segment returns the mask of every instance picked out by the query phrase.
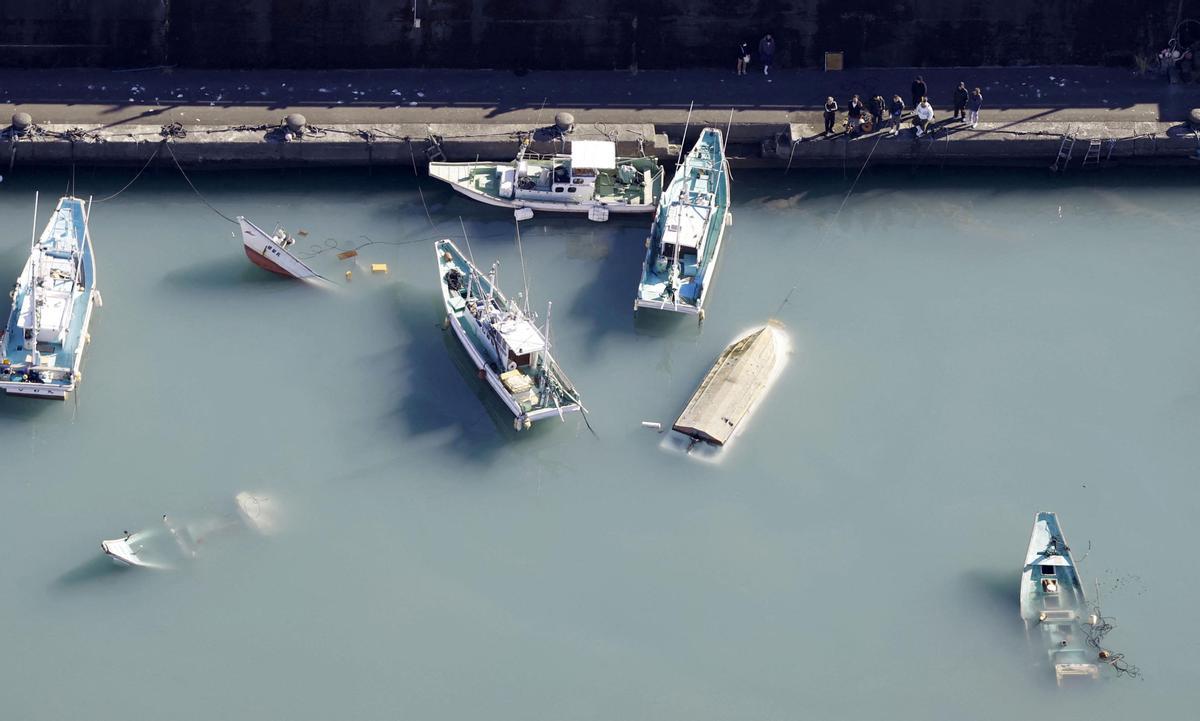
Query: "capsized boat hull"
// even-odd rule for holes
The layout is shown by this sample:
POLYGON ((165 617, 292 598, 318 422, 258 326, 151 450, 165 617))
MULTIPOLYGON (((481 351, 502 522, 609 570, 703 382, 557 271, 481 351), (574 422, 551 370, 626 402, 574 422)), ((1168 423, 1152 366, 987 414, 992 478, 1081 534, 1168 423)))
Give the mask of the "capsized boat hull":
POLYGON ((241 216, 237 217, 241 231, 245 255, 254 265, 282 276, 300 279, 314 278, 319 276, 311 268, 250 221, 241 216))

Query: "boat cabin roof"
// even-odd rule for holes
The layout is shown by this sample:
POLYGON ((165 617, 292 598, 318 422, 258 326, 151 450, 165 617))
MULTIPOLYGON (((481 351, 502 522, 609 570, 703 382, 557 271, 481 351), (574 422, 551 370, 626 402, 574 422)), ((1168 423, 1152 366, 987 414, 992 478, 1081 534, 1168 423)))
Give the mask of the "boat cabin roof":
POLYGON ((526 317, 508 317, 493 326, 499 333, 510 350, 517 355, 523 355, 545 349, 545 343, 541 335, 536 328, 526 317))
POLYGON ((616 154, 615 143, 608 141, 596 141, 576 140, 571 142, 571 168, 590 168, 599 170, 612 169, 616 168, 616 154))
POLYGON ((670 244, 684 248, 694 249, 698 247, 710 211, 709 207, 677 203, 672 203, 667 209, 667 215, 662 240, 663 244, 670 244))
POLYGON ((1073 566, 1071 561, 1061 550, 1056 554, 1045 556, 1044 552, 1049 546, 1052 538, 1056 535, 1061 539, 1061 535, 1058 531, 1056 518, 1046 518, 1038 518, 1035 524, 1026 558, 1026 565, 1065 566, 1073 566))

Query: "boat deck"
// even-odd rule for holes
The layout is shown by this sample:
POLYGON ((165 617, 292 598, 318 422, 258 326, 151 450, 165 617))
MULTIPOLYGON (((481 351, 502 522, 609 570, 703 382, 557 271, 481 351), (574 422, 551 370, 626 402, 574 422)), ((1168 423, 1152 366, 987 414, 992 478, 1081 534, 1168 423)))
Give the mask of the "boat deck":
POLYGON ((656 204, 661 191, 661 171, 653 160, 641 158, 633 159, 618 159, 618 169, 597 171, 591 195, 576 198, 561 187, 564 161, 551 159, 531 159, 520 162, 498 163, 431 163, 429 170, 431 176, 454 185, 471 194, 485 197, 508 204, 520 205, 523 201, 579 205, 592 204, 642 206, 649 210, 656 204), (621 165, 632 168, 634 172, 625 174, 627 182, 622 181, 621 165), (502 194, 502 184, 513 186, 511 196, 502 194), (525 175, 521 175, 518 168, 524 166, 525 175), (556 170, 559 174, 556 182, 556 170))

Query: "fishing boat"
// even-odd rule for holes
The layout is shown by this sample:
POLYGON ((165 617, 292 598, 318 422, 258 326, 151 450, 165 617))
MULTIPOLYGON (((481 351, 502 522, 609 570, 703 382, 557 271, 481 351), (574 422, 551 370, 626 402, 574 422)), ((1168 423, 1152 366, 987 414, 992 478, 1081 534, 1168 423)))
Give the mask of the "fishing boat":
POLYGON ((1044 649, 1054 670, 1058 685, 1071 678, 1099 678, 1096 649, 1089 642, 1089 629, 1097 624, 1097 616, 1090 613, 1074 558, 1063 536, 1056 514, 1051 512, 1039 512, 1036 517, 1021 577, 1020 594, 1020 615, 1025 624, 1027 633, 1040 649, 1044 649))
MULTIPOLYGON (((63 400, 75 390, 81 379, 80 369, 93 307, 102 303, 96 284, 93 250, 88 229, 89 204, 77 197, 62 197, 41 236, 32 238, 30 255, 11 293, 12 308, 0 342, 0 388, 10 395, 63 400)), ((35 197, 34 223, 36 229, 37 201, 35 197)))
POLYGON ((528 151, 528 142, 523 142, 515 160, 507 163, 483 162, 452 163, 430 162, 429 176, 448 183, 456 191, 468 197, 490 205, 515 209, 520 220, 531 217, 533 211, 588 213, 590 220, 605 221, 609 214, 652 213, 662 191, 663 172, 656 159, 648 157, 616 157, 616 146, 614 142, 573 140, 569 155, 539 155, 528 151))
POLYGON ((295 239, 281 228, 276 228, 275 232, 269 235, 253 223, 242 216, 238 216, 237 220, 240 226, 244 250, 247 257, 254 265, 283 276, 301 279, 319 277, 317 273, 292 253, 289 249, 295 243, 295 239))
POLYGON ((557 416, 564 420, 567 413, 584 411, 578 392, 550 354, 549 330, 550 312, 548 307, 544 329, 539 329, 526 310, 503 295, 496 283, 497 263, 485 275, 448 238, 435 243, 439 280, 449 325, 469 355, 478 372, 514 416, 514 429, 527 429, 536 421, 557 416))
POLYGON ((703 321, 704 305, 714 273, 726 226, 733 220, 728 208, 730 200, 730 179, 721 130, 705 127, 696 143, 678 167, 659 205, 646 246, 646 251, 634 309, 648 308, 697 315, 703 321))

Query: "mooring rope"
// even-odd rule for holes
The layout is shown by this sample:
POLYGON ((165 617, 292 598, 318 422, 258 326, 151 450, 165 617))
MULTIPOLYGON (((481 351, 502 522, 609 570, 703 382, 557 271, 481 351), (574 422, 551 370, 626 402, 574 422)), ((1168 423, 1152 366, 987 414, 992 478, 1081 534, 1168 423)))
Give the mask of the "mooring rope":
POLYGON ((168 141, 166 146, 176 167, 179 171, 187 183, 205 205, 216 214, 230 223, 237 224, 237 221, 224 214, 210 203, 196 187, 189 178, 176 157, 168 141))
POLYGON ((137 181, 152 161, 156 158, 162 147, 167 142, 164 138, 156 147, 154 151, 136 174, 128 183, 115 193, 104 198, 100 199, 95 202, 105 202, 113 199, 120 195, 137 181))

